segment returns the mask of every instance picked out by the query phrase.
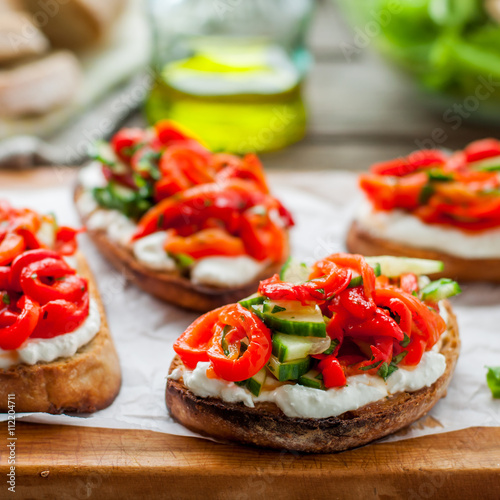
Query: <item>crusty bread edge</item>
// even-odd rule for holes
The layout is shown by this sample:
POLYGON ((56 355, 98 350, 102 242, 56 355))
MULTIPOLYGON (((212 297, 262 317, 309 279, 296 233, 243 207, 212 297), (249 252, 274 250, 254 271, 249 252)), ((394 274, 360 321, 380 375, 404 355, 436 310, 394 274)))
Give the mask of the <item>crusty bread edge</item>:
MULTIPOLYGON (((169 272, 154 270, 146 267, 135 258, 131 250, 110 240, 105 231, 87 229, 88 234, 101 253, 128 279, 132 281, 143 290, 165 301, 184 308, 200 312, 206 312, 226 304, 237 302, 255 292, 261 280, 267 278, 280 271, 284 262, 267 266, 256 279, 240 287, 232 288, 219 288, 194 284, 192 281, 176 272, 169 272)), ((75 201, 77 201, 82 192, 81 186, 77 186, 75 193, 75 201)), ((81 220, 85 225, 90 217, 80 213, 81 220)))
POLYGON ((346 245, 349 252, 372 256, 383 255, 389 255, 437 260, 444 262, 444 271, 439 274, 432 275, 433 278, 447 277, 460 281, 486 281, 500 283, 500 259, 468 259, 433 250, 419 248, 398 242, 375 237, 361 227, 355 220, 348 231, 346 245))
POLYGON ((118 357, 109 331, 103 306, 93 276, 82 254, 77 254, 78 270, 79 274, 88 279, 90 295, 97 301, 101 318, 101 328, 97 335, 87 344, 81 347, 73 357, 61 358, 49 363, 38 363, 34 365, 18 364, 6 370, 0 370, 0 412, 8 412, 8 396, 14 394, 15 412, 46 412, 55 414, 64 413, 89 413, 105 408, 111 404, 119 393, 121 382, 121 372, 118 357))
MULTIPOLYGON (((200 398, 185 387, 182 380, 168 379, 166 387, 166 404, 171 416, 192 431, 218 439, 269 448, 312 453, 326 453, 342 451, 363 445, 393 433, 413 423, 427 413, 444 396, 456 365, 460 349, 460 343, 456 318, 449 303, 445 302, 445 307, 448 314, 448 331, 443 337, 440 351, 446 358, 446 371, 432 386, 423 388, 413 393, 405 392, 394 395, 384 400, 369 404, 355 411, 349 411, 337 417, 318 419, 290 418, 283 414, 279 408, 272 403, 257 403, 254 408, 249 408, 240 403, 227 403, 217 398, 200 398)), ((171 364, 169 373, 181 363, 177 356, 171 364)))

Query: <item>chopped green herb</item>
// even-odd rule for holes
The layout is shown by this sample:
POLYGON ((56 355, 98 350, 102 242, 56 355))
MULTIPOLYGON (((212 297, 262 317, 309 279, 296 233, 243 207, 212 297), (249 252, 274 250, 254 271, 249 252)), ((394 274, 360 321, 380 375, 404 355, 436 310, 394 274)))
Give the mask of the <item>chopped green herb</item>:
POLYGON ((408 351, 403 351, 398 355, 394 357, 393 356, 392 363, 393 363, 397 365, 398 364, 403 360, 408 353, 408 351))
POLYGON ((371 369, 377 368, 382 362, 382 360, 379 361, 374 363, 373 364, 358 368, 362 371, 367 371, 371 369))
POLYGON ((496 367, 486 367, 488 370, 486 377, 488 385, 491 391, 493 397, 500 399, 500 366, 496 367))
POLYGON ((228 356, 230 355, 230 352, 228 348, 227 342, 225 338, 227 334, 231 331, 232 327, 229 325, 225 325, 223 329, 221 341, 221 345, 223 349, 225 355, 228 356))
POLYGON ((271 313, 274 314, 281 312, 286 311, 286 308, 275 305, 272 310, 271 313))
POLYGON ((327 350, 326 350, 321 354, 329 355, 333 353, 339 344, 339 340, 337 339, 332 339, 330 346, 327 350))
POLYGON ((186 254, 180 253, 175 254, 168 252, 167 251, 167 255, 173 259, 176 263, 179 269, 183 270, 187 269, 192 266, 195 261, 195 259, 190 256, 186 254))
POLYGON ((164 219, 164 214, 160 214, 158 218, 157 225, 158 228, 162 228, 163 227, 164 219))
POLYGON ((386 381, 390 376, 393 373, 398 370, 398 368, 392 361, 390 365, 386 362, 384 362, 380 367, 377 373, 380 377, 381 377, 386 381))
POLYGON ((325 294, 325 290, 322 288, 318 288, 316 291, 322 294, 325 294))
POLYGON ((411 340, 409 336, 405 333, 404 334, 404 338, 400 343, 401 346, 405 348, 406 347, 408 346, 411 340))
POLYGON ((434 189, 432 185, 430 184, 426 184, 423 188, 420 194, 419 198, 419 202, 422 206, 423 205, 427 204, 434 193, 434 189))
POLYGON ((2 297, 2 300, 4 304, 9 305, 11 303, 10 296, 6 293, 4 293, 2 297))

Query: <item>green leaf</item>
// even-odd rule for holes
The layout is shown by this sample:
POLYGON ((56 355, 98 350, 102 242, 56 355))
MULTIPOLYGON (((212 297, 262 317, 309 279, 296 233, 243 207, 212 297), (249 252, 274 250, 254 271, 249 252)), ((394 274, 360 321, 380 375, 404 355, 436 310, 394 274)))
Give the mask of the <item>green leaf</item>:
POLYGON ((7 305, 9 305, 11 302, 10 296, 6 293, 5 292, 2 296, 2 302, 7 305))
POLYGON ((232 327, 229 325, 225 325, 223 329, 223 331, 221 341, 221 345, 223 349, 225 355, 228 356, 230 355, 230 352, 228 348, 227 342, 225 338, 227 334, 231 331, 232 327))
POLYGON ((271 313, 274 314, 281 312, 286 311, 286 308, 275 305, 272 310, 271 313))
POLYGON ((367 371, 371 369, 376 368, 382 363, 382 360, 379 361, 374 363, 373 364, 358 368, 362 371, 367 371))
POLYGON ((339 344, 340 343, 338 339, 332 339, 331 343, 329 348, 322 353, 323 354, 328 355, 333 354, 333 353, 339 344))
POLYGON ((496 367, 486 367, 488 370, 486 377, 487 383, 491 391, 494 398, 500 399, 500 366, 496 367))
POLYGON ((177 267, 181 270, 185 270, 192 266, 194 264, 195 260, 195 259, 190 256, 186 254, 180 253, 175 254, 167 251, 167 255, 171 258, 176 261, 177 267))
POLYGON ((419 196, 419 202, 422 206, 423 205, 427 204, 434 193, 434 189, 432 185, 430 184, 426 184, 423 188, 419 196))
POLYGON ((408 351, 403 351, 398 355, 394 357, 393 356, 392 363, 396 365, 400 363, 405 357, 408 353, 408 351))
POLYGON ((408 346, 411 340, 409 336, 405 333, 404 334, 404 338, 400 343, 401 346, 405 348, 406 347, 408 346))

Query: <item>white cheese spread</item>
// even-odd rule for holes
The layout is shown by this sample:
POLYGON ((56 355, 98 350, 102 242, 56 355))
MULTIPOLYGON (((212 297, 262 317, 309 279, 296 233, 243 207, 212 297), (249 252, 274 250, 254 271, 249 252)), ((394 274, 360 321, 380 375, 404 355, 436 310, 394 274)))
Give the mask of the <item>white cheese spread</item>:
POLYGON ((96 300, 90 299, 89 315, 81 326, 72 332, 45 339, 33 339, 29 338, 22 346, 15 350, 4 350, 0 349, 0 369, 7 369, 12 366, 22 363, 32 365, 42 362, 48 363, 60 358, 70 357, 76 354, 79 349, 90 342, 96 335, 99 331, 101 326, 101 319, 99 310, 96 300))
MULTIPOLYGON (((79 176, 79 181, 84 189, 77 201, 78 209, 84 216, 88 216, 87 225, 88 229, 105 231, 110 240, 132 249, 134 255, 140 263, 149 269, 167 271, 176 271, 176 266, 174 260, 168 257, 164 249, 164 245, 168 232, 159 231, 131 243, 131 239, 137 228, 136 224, 120 212, 115 210, 100 208, 92 196, 91 188, 105 185, 106 180, 102 174, 100 163, 94 162, 81 169, 79 176)), ((215 256, 197 260, 191 270, 191 279, 194 283, 216 287, 229 288, 242 286, 255 280, 269 262, 260 262, 248 256, 230 257, 215 256)))
POLYGON ((254 407, 256 402, 273 402, 289 417, 312 418, 325 418, 337 416, 348 411, 353 411, 367 404, 381 400, 390 395, 405 391, 412 392, 431 385, 442 376, 446 368, 446 358, 440 353, 429 351, 424 354, 420 363, 412 370, 401 368, 392 374, 385 383, 381 377, 367 374, 348 377, 346 387, 320 390, 296 384, 287 384, 270 391, 264 391, 256 398, 247 390, 231 382, 206 377, 206 372, 209 362, 199 363, 193 371, 180 368, 173 371, 169 378, 178 379, 182 376, 185 386, 199 397, 216 397, 228 402, 241 402, 249 407, 254 407))
POLYGON ((476 233, 468 232, 455 228, 425 223, 415 216, 400 210, 384 211, 375 210, 369 202, 364 202, 359 209, 356 220, 362 229, 375 237, 410 245, 414 247, 439 251, 467 259, 496 258, 500 257, 500 229, 493 229, 476 233))
POLYGON ((133 252, 137 260, 145 266, 151 269, 158 270, 175 271, 176 267, 175 261, 167 255, 164 247, 167 236, 167 231, 159 231, 139 239, 132 244, 133 252))
POLYGON ((194 283, 204 284, 219 287, 235 287, 242 286, 256 279, 267 264, 267 261, 260 262, 248 256, 241 256, 237 257, 209 257, 201 259, 195 264, 191 272, 191 278, 194 283))

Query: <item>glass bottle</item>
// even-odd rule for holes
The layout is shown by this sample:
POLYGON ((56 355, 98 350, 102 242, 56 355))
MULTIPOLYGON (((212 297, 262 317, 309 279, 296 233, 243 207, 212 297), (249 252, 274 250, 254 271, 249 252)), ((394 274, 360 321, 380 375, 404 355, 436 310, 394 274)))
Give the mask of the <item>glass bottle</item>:
POLYGON ((310 63, 310 56, 305 46, 305 37, 315 0, 150 0, 150 12, 154 30, 154 57, 155 81, 146 104, 146 115, 151 123, 167 118, 178 122, 202 140, 213 150, 224 150, 239 153, 280 149, 302 138, 306 128, 306 113, 302 97, 302 88, 305 75, 310 63))

